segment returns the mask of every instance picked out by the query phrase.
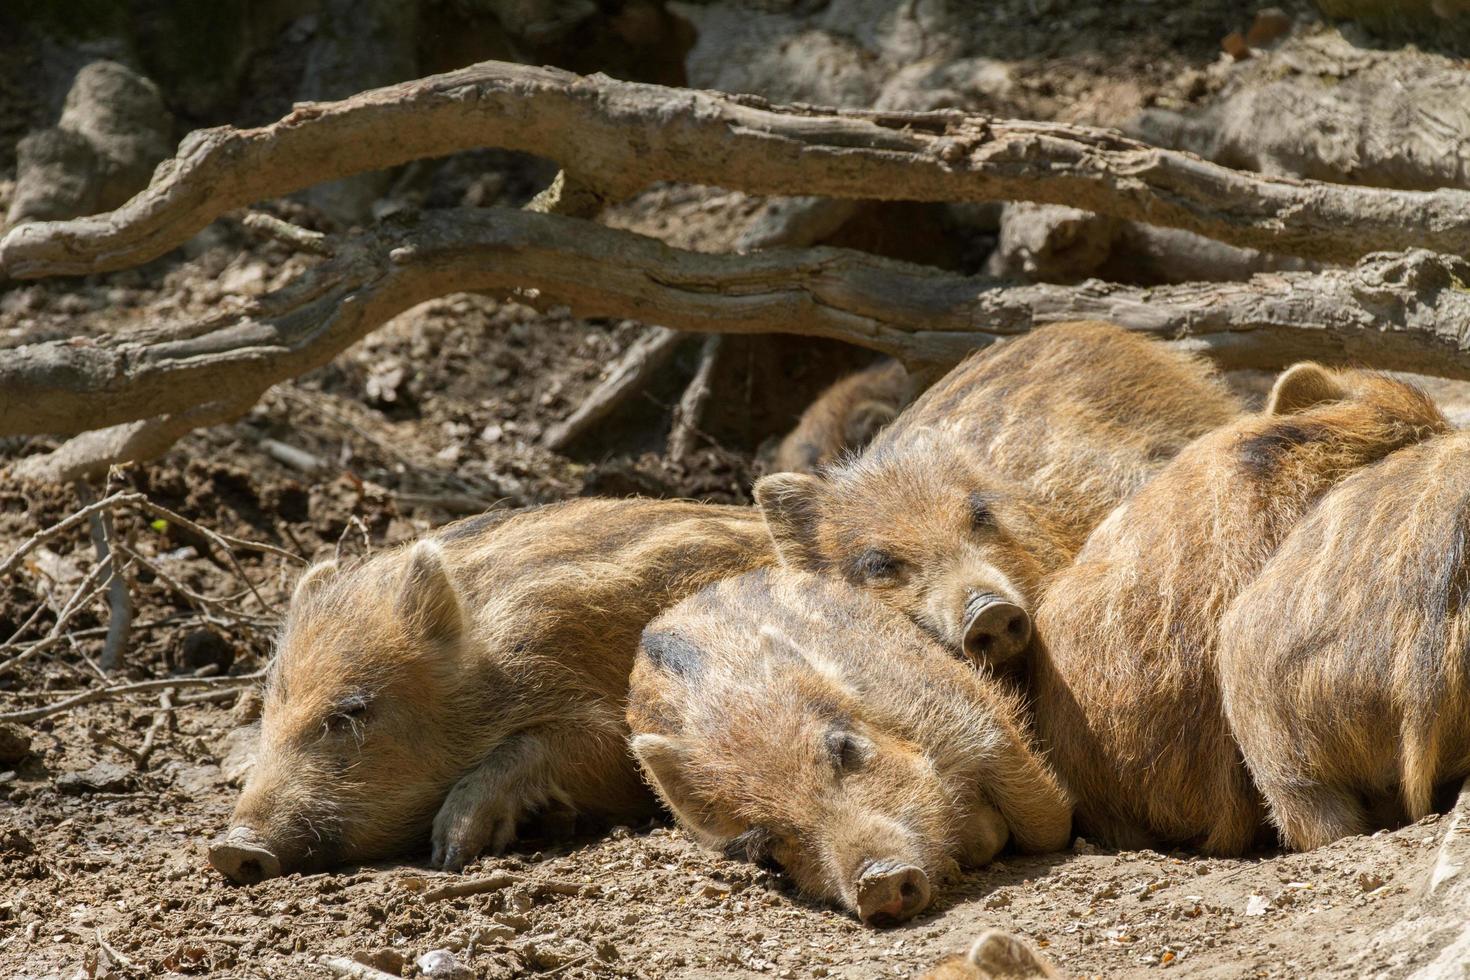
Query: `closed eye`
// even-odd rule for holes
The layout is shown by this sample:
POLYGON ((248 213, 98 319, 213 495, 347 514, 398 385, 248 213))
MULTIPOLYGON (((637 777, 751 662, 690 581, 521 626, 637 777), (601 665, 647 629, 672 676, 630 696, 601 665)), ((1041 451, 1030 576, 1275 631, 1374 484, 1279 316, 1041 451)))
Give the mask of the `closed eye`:
POLYGON ((903 563, 889 553, 876 549, 867 549, 858 556, 853 566, 854 573, 859 581, 871 583, 889 582, 897 579, 903 570, 903 563))

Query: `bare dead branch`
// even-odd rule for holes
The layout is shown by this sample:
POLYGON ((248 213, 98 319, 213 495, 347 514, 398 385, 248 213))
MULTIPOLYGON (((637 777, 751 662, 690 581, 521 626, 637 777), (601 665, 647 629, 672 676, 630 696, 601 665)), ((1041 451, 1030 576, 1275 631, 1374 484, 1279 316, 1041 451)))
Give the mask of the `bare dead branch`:
POLYGON ((650 328, 634 342, 612 366, 607 376, 578 406, 576 410, 563 421, 549 428, 544 437, 545 445, 554 450, 563 450, 597 425, 632 393, 644 388, 673 355, 684 338, 678 331, 656 326, 650 328))
MULTIPOLYGON (((90 534, 99 565, 106 563, 109 571, 108 586, 109 617, 107 633, 99 663, 100 671, 104 673, 117 669, 129 639, 134 616, 134 612, 128 578, 122 573, 113 543, 115 532, 111 511, 104 509, 93 513, 90 518, 90 534)), ((75 489, 79 500, 85 505, 95 502, 96 498, 86 480, 76 480, 75 489)))
POLYGON ((87 274, 134 266, 169 251, 229 210, 337 178, 486 145, 524 151, 576 165, 578 179, 598 198, 626 197, 658 179, 711 184, 758 194, 925 201, 1030 200, 1078 207, 1114 216, 1193 231, 1231 244, 1346 263, 1372 251, 1421 247, 1456 255, 1470 255, 1470 193, 1458 190, 1419 192, 1357 187, 1248 174, 1101 130, 1063 124, 999 120, 956 112, 884 112, 773 106, 757 98, 669 88, 488 61, 462 70, 358 94, 341 102, 304 104, 272 126, 253 129, 218 128, 193 132, 157 171, 152 185, 116 212, 65 222, 37 222, 16 227, 0 241, 0 274, 16 278, 87 274))
POLYGON ((321 365, 386 320, 418 302, 458 290, 515 290, 530 303, 569 305, 579 316, 653 318, 681 330, 732 333, 784 332, 832 338, 868 347, 920 366, 950 364, 972 349, 1043 323, 1082 317, 1106 318, 1152 334, 1192 341, 1227 367, 1278 368, 1304 356, 1470 379, 1470 268, 1464 261, 1423 251, 1367 257, 1354 268, 1263 274, 1241 283, 1205 283, 1142 289, 1089 281, 1075 287, 1036 285, 1013 287, 838 249, 773 250, 747 255, 710 255, 672 249, 651 239, 558 216, 494 209, 430 212, 409 228, 381 228, 343 242, 335 257, 294 283, 239 311, 173 330, 99 337, 84 345, 63 340, 15 348, 0 363, 0 435, 76 430, 182 410, 226 391, 252 391, 321 365))
POLYGON ((86 690, 65 699, 35 708, 0 714, 0 721, 28 723, 87 704, 133 694, 173 689, 214 688, 226 687, 235 689, 248 686, 264 678, 264 670, 249 674, 204 678, 182 677, 145 681, 86 690))
POLYGON ((683 461, 692 453, 705 407, 711 393, 711 380, 722 345, 721 334, 708 335, 704 340, 695 374, 685 389, 674 411, 671 431, 667 444, 668 455, 675 460, 683 461))
POLYGON ((146 499, 144 494, 136 492, 119 492, 87 505, 56 524, 37 532, 24 542, 0 564, 0 578, 7 576, 31 550, 43 543, 89 521, 92 515, 120 504, 137 502, 146 499))

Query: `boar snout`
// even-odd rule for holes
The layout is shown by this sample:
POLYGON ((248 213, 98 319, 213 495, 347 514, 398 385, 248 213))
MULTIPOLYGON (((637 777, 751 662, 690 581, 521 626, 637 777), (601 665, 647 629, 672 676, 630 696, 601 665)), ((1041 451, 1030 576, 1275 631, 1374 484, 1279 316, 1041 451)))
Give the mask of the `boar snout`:
POLYGON ((1005 663, 1022 653, 1030 642, 1032 631, 1031 619, 1024 609, 994 593, 982 593, 971 598, 966 604, 963 648, 965 655, 977 662, 997 665, 1005 663))
POLYGON ((209 849, 209 860, 213 867, 234 882, 241 884, 252 884, 282 875, 282 865, 278 856, 269 848, 256 830, 245 826, 236 826, 223 838, 212 843, 209 849))
POLYGON ((930 882, 923 870, 912 865, 891 861, 874 861, 865 867, 859 877, 857 885, 857 913, 864 924, 875 926, 895 925, 910 919, 928 906, 932 893, 930 882))

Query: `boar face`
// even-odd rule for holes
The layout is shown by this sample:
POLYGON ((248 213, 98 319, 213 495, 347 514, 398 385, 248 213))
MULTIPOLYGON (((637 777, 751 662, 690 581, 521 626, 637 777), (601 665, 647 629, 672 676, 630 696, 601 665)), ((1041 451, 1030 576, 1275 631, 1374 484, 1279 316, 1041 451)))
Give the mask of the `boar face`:
MULTIPOLYGON (((932 762, 918 746, 894 737, 867 721, 860 702, 837 681, 788 648, 769 660, 769 668, 758 689, 713 677, 699 695, 705 711, 678 735, 642 734, 633 737, 632 747, 655 786, 682 822, 707 843, 733 857, 777 865, 808 895, 841 904, 870 924, 891 924, 911 917, 929 905, 933 885, 953 871, 959 809, 932 762)), ((988 859, 1006 840, 1005 822, 995 813, 979 859, 988 859)))
POLYGON ((869 454, 823 477, 779 473, 758 482, 754 491, 782 559, 788 567, 838 575, 904 613, 946 645, 980 663, 999 666, 1021 655, 1030 646, 1030 615, 1046 576, 1066 561, 1067 550, 1055 525, 1022 486, 986 473, 967 460, 953 438, 940 433, 920 433, 905 444, 869 454))
POLYGON ((436 544, 422 541, 407 553, 392 553, 345 572, 329 564, 310 569, 299 583, 267 683, 257 761, 233 815, 229 836, 210 853, 217 868, 236 881, 250 881, 283 873, 316 870, 341 861, 384 857, 427 836, 433 814, 462 768, 454 763, 457 742, 438 720, 455 714, 446 704, 464 627, 460 606, 436 544))

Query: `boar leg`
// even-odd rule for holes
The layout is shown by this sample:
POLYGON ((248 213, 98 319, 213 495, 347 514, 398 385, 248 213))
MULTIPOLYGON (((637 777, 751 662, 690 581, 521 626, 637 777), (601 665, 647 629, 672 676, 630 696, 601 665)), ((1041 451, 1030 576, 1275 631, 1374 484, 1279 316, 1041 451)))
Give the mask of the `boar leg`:
POLYGON ((1302 779, 1284 780, 1269 779, 1260 781, 1259 786, 1268 803, 1272 821, 1280 831, 1287 845, 1294 850, 1307 851, 1345 837, 1367 833, 1373 828, 1367 811, 1356 795, 1342 789, 1302 779))
POLYGON ((518 822, 531 811, 556 801, 570 808, 572 800, 562 787, 561 770, 571 758, 586 761, 589 755, 598 754, 584 736, 573 741, 544 729, 531 729, 508 737, 452 788, 434 820, 432 865, 456 872, 482 852, 500 853, 514 840, 518 822))

